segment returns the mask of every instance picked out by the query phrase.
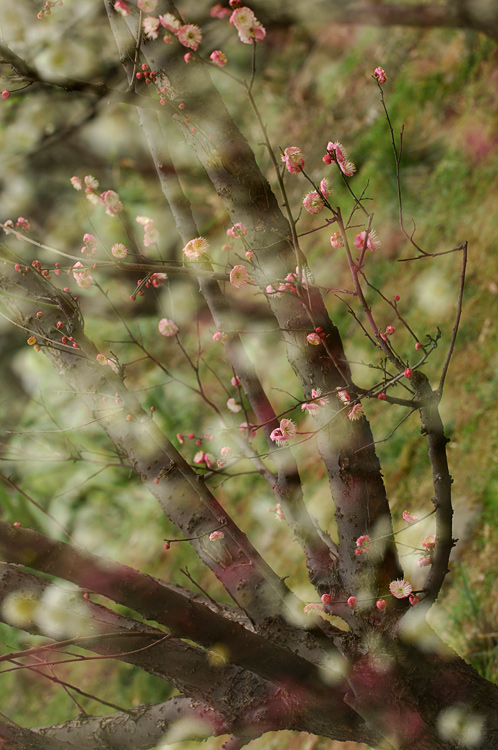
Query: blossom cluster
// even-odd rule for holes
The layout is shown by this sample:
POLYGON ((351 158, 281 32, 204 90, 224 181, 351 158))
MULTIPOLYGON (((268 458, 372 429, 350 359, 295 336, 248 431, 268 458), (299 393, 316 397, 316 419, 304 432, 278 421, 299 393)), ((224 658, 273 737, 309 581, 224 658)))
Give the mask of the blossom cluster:
POLYGON ((102 205, 105 209, 106 215, 115 216, 122 212, 123 206, 118 194, 112 190, 106 190, 99 195, 97 191, 99 187, 99 181, 92 175, 86 175, 83 180, 76 176, 71 177, 70 181, 74 189, 78 191, 84 189, 87 199, 92 203, 96 205, 102 205))

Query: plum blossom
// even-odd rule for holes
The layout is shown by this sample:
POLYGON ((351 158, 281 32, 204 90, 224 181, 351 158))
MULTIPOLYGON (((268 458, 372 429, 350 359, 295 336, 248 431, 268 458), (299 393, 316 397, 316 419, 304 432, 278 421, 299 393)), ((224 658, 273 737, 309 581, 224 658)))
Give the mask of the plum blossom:
POLYGON ((82 263, 78 261, 74 265, 72 270, 73 276, 78 286, 83 289, 88 289, 91 285, 93 280, 89 269, 83 267, 82 263))
POLYGON ((389 585, 390 592, 395 598, 402 599, 407 597, 411 594, 412 590, 412 585, 404 579, 392 581, 389 585))
POLYGON ((344 175, 348 176, 352 176, 356 170, 354 163, 349 160, 346 149, 344 147, 340 142, 329 142, 327 145, 327 153, 331 156, 331 152, 344 175))
POLYGON ((160 334, 166 337, 170 337, 174 336, 178 333, 179 329, 177 325, 171 320, 166 318, 164 318, 159 321, 158 325, 158 329, 160 334))
POLYGON ((364 552, 368 552, 371 548, 371 538, 367 535, 361 535, 356 541, 357 550, 355 550, 355 554, 360 555, 364 552))
POLYGON ((82 183, 80 178, 76 176, 70 177, 70 181, 72 185, 75 190, 80 191, 82 188, 82 183))
POLYGON ((10 96, 10 91, 8 90, 3 90, 1 93, 1 95, 2 99, 7 100, 10 96))
POLYGON ((402 514, 403 520, 408 523, 414 523, 418 521, 419 517, 416 515, 406 510, 404 510, 402 514))
POLYGON ((228 22, 236 27, 237 31, 247 31, 251 29, 257 21, 253 11, 247 7, 240 7, 233 11, 228 22))
POLYGON ((223 7, 221 3, 216 3, 210 10, 210 17, 215 18, 221 19, 229 15, 231 15, 231 11, 227 8, 223 7))
POLYGON ((409 601, 410 605, 414 606, 420 602, 421 598, 419 594, 410 594, 409 599, 409 601))
POLYGON ((418 567, 424 567, 432 565, 432 557, 430 555, 419 558, 417 562, 418 567))
POLYGON ((120 213, 123 209, 123 204, 119 199, 119 195, 115 191, 111 190, 107 190, 102 193, 100 197, 105 207, 105 213, 111 216, 115 216, 120 213))
POLYGON ((313 191, 308 193, 303 200, 303 204, 306 210, 311 214, 318 214, 323 210, 324 206, 324 201, 320 195, 317 191, 313 191))
POLYGON ((321 396, 321 389, 315 389, 313 388, 311 392, 311 398, 314 399, 312 402, 302 404, 301 409, 306 411, 312 416, 317 416, 317 415, 321 408, 327 404, 327 399, 322 397, 321 396))
POLYGON ((327 199, 329 195, 335 192, 331 189, 330 182, 327 178, 323 178, 320 182, 320 191, 324 199, 327 199))
POLYGON ((181 26, 177 33, 177 37, 181 44, 195 51, 196 51, 203 38, 200 28, 194 24, 188 24, 181 26))
POLYGON ((122 0, 116 0, 115 4, 114 2, 114 7, 115 11, 119 13, 124 17, 128 16, 130 12, 130 9, 127 3, 122 0))
POLYGON ((341 402, 345 404, 349 404, 351 401, 351 397, 347 391, 345 390, 338 389, 337 392, 337 396, 341 402))
POLYGON ((385 609, 386 605, 386 601, 384 599, 380 599, 376 602, 376 606, 378 610, 382 611, 385 609))
POLYGON ((231 284, 237 288, 241 287, 250 282, 248 270, 244 265, 237 265, 232 268, 230 275, 230 280, 231 284))
POLYGON ((409 379, 411 378, 413 374, 413 370, 410 368, 406 368, 403 373, 404 376, 409 379))
POLYGON ((234 413, 236 413, 240 412, 242 408, 241 405, 236 402, 235 398, 232 397, 227 400, 227 408, 234 413))
POLYGON ((30 226, 28 220, 23 217, 19 216, 16 222, 16 227, 22 230, 28 232, 30 228, 30 226))
POLYGON ((270 439, 280 446, 285 445, 287 441, 293 439, 296 435, 297 429, 296 425, 291 419, 283 418, 280 423, 280 426, 272 431, 270 435, 270 439))
MULTIPOLYGON (((372 252, 380 247, 381 243, 377 236, 375 230, 370 230, 366 242, 366 248, 370 249, 372 252)), ((357 249, 362 249, 365 242, 366 230, 356 236, 354 240, 354 244, 357 249)))
POLYGON ((381 67, 377 67, 374 71, 374 76, 379 82, 380 83, 385 83, 387 80, 387 76, 384 69, 381 67))
POLYGON ((332 596, 329 594, 326 593, 321 596, 321 598, 322 604, 327 605, 331 604, 332 602, 332 596))
POLYGON ((171 13, 166 13, 159 16, 159 21, 162 26, 168 30, 176 34, 181 28, 181 23, 178 18, 171 13))
POLYGON ((127 249, 124 244, 120 243, 115 243, 111 248, 111 252, 113 256, 119 259, 124 259, 127 255, 127 249))
POLYGON ((229 340, 228 339, 228 335, 224 332, 217 331, 213 334, 212 339, 215 342, 219 342, 224 343, 229 340))
POLYGON ((144 227, 144 246, 149 247, 155 244, 159 241, 160 236, 154 221, 148 217, 144 216, 136 216, 136 222, 140 224, 144 227))
POLYGON ((292 146, 285 149, 280 159, 285 163, 287 168, 289 172, 294 173, 299 173, 304 166, 304 159, 303 154, 300 148, 292 146))
POLYGON ((230 17, 229 21, 237 30, 240 40, 244 43, 251 43, 261 41, 266 37, 266 31, 262 25, 257 19, 251 9, 247 7, 239 7, 234 10, 230 17))
POLYGON ((243 223, 237 222, 230 228, 226 230, 227 236, 235 239, 240 238, 247 236, 247 229, 243 223))
POLYGON ((99 186, 99 181, 92 175, 88 175, 84 177, 84 181, 85 187, 91 190, 96 190, 99 186))
POLYGON ((322 341, 320 337, 315 331, 311 333, 306 336, 308 343, 314 346, 321 345, 322 341))
POLYGON ((274 512, 276 516, 279 520, 284 520, 285 516, 284 512, 280 503, 277 503, 274 507, 270 508, 267 509, 267 512, 274 512))
POLYGON ((158 31, 160 24, 159 18, 153 16, 149 16, 144 18, 142 23, 143 27, 144 33, 149 39, 156 39, 158 36, 158 31))
POLYGON ((217 530, 210 533, 209 537, 210 541, 214 541, 223 539, 224 538, 224 534, 221 530, 217 530))
POLYGON ((434 548, 435 546, 435 535, 431 535, 425 537, 421 539, 421 545, 427 549, 430 550, 434 548))
POLYGON ((336 231, 331 235, 330 240, 331 245, 335 248, 339 248, 344 246, 343 240, 340 232, 336 231))
POLYGON ((225 66, 228 62, 227 57, 221 50, 214 50, 209 56, 209 58, 213 64, 219 67, 225 66))
POLYGON ((354 596, 350 596, 347 601, 348 606, 353 607, 355 606, 357 602, 357 598, 354 596))
POLYGON ((206 239, 202 237, 198 237, 191 240, 187 243, 183 249, 183 251, 188 258, 192 259, 196 259, 208 251, 209 247, 208 243, 206 239))
POLYGON ((348 414, 348 418, 352 421, 356 421, 360 419, 364 416, 364 412, 363 407, 360 403, 356 403, 353 407, 348 414))

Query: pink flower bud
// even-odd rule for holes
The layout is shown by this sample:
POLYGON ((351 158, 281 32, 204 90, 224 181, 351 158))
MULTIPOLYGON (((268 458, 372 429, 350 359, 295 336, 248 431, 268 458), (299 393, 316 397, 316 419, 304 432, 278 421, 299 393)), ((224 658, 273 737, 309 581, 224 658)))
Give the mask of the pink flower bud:
POLYGON ((357 602, 357 598, 354 596, 350 596, 347 601, 348 606, 353 607, 355 606, 357 602))
POLYGON ((331 604, 332 600, 332 596, 329 594, 324 594, 321 596, 321 600, 324 605, 326 605, 331 604))
POLYGON ((385 609, 386 605, 386 601, 383 599, 379 599, 376 603, 376 607, 381 611, 382 611, 385 609))
POLYGON ((413 374, 413 370, 410 368, 406 368, 403 373, 406 378, 411 378, 413 374))
POLYGON ((394 334, 396 328, 390 325, 386 327, 386 334, 390 335, 394 334))
POLYGON ((3 90, 1 94, 2 98, 3 99, 5 100, 9 98, 10 96, 10 91, 6 90, 3 90))
POLYGON ((387 393, 380 393, 378 396, 378 400, 385 401, 387 397, 386 394, 387 393))

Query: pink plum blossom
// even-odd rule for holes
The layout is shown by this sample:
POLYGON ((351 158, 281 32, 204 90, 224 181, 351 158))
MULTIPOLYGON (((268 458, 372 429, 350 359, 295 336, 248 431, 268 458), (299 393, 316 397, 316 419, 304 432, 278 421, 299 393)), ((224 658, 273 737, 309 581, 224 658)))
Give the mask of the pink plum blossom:
POLYGON ((120 13, 121 15, 125 17, 129 15, 130 11, 130 9, 127 3, 122 0, 117 0, 114 4, 114 8, 116 12, 120 13))
POLYGON ((410 594, 409 599, 409 601, 410 605, 414 606, 419 603, 421 599, 420 595, 416 594, 410 594))
POLYGON ((105 213, 111 216, 115 216, 120 213, 123 209, 123 204, 119 199, 119 195, 115 191, 111 190, 107 190, 101 194, 101 198, 105 207, 105 213))
POLYGON ((311 333, 306 336, 308 343, 315 346, 319 345, 323 342, 322 341, 320 337, 315 331, 311 333))
POLYGON ((230 228, 226 230, 226 234, 230 237, 235 239, 247 236, 247 229, 243 223, 237 222, 230 228))
POLYGON ((395 332, 395 327, 388 325, 386 328, 386 334, 389 335, 393 335, 395 332))
POLYGON ((376 606, 378 610, 382 611, 385 609, 386 605, 386 601, 384 599, 380 599, 376 602, 376 606))
POLYGON ((183 251, 187 257, 192 259, 196 259, 208 251, 209 247, 208 243, 206 239, 202 237, 198 237, 188 242, 183 249, 183 251))
POLYGON ((367 535, 361 535, 356 541, 357 549, 360 553, 367 552, 371 549, 371 538, 367 535))
POLYGON ((76 176, 70 177, 70 181, 72 185, 75 190, 80 191, 82 188, 82 183, 80 178, 76 176))
POLYGON ((357 403, 359 404, 355 404, 348 414, 348 418, 352 421, 356 421, 360 419, 364 416, 364 411, 362 406, 361 403, 357 403))
POLYGON ((231 15, 231 11, 227 8, 223 7, 221 3, 216 3, 210 10, 210 17, 215 18, 221 19, 229 15, 231 15))
POLYGON ((232 397, 227 400, 227 408, 234 413, 236 413, 240 412, 242 408, 241 405, 236 402, 235 398, 232 397))
POLYGON ((233 11, 228 22, 233 25, 234 25, 237 31, 248 31, 258 22, 252 10, 247 7, 240 7, 233 11))
POLYGON ((379 82, 380 83, 385 83, 387 80, 387 76, 384 69, 381 67, 377 67, 374 71, 374 76, 379 82))
POLYGON ((223 531, 219 530, 210 533, 209 537, 210 541, 215 541, 223 539, 225 535, 224 535, 223 531))
POLYGON ((329 142, 327 146, 327 153, 334 156, 337 163, 342 172, 347 176, 352 176, 356 170, 354 163, 349 160, 347 152, 344 146, 339 142, 329 142))
POLYGON ((213 334, 212 340, 215 342, 219 342, 224 343, 228 340, 228 336, 225 332, 217 331, 213 334))
POLYGON ((357 598, 354 596, 350 596, 347 601, 348 606, 352 608, 356 605, 357 601, 357 598))
POLYGON ((150 39, 157 39, 160 23, 159 18, 152 16, 148 16, 143 19, 142 25, 143 25, 144 34, 150 39))
POLYGON ((296 425, 291 419, 283 418, 280 423, 280 426, 272 431, 269 438, 280 446, 285 445, 287 441, 293 439, 296 435, 297 429, 296 425))
POLYGON ((323 178, 320 182, 320 191, 324 199, 327 199, 329 195, 333 193, 334 192, 331 187, 328 178, 323 178))
POLYGON ((127 249, 124 244, 120 243, 115 243, 111 248, 111 252, 113 256, 119 259, 124 259, 127 255, 127 249))
POLYGON ((158 329, 160 334, 166 337, 170 337, 174 336, 178 333, 179 329, 177 325, 171 320, 166 318, 164 318, 159 321, 158 325, 158 329))
POLYGON ((427 549, 433 549, 435 546, 435 535, 431 535, 423 538, 422 538, 421 542, 421 546, 425 547, 427 549))
POLYGON ((10 91, 8 90, 3 90, 1 93, 2 99, 7 100, 10 96, 10 91))
POLYGON ((196 51, 203 38, 200 28, 194 24, 188 24, 181 26, 177 33, 177 37, 181 44, 195 51, 196 51))
POLYGON ((294 173, 299 173, 304 166, 304 159, 303 154, 300 148, 292 146, 285 149, 280 159, 285 163, 287 168, 289 172, 294 173))
POLYGON ((432 557, 430 555, 419 558, 417 562, 418 567, 424 567, 432 565, 432 557))
POLYGON ((30 228, 30 226, 28 220, 23 217, 19 216, 16 222, 16 227, 22 230, 28 232, 30 228))
POLYGON ((330 238, 330 242, 332 246, 332 247, 337 248, 343 247, 344 245, 342 237, 340 232, 338 231, 332 234, 330 238))
POLYGON ((414 523, 418 521, 419 519, 420 518, 416 515, 411 513, 411 512, 404 510, 402 514, 403 520, 408 523, 414 523))
POLYGON ((179 31, 182 25, 178 18, 171 13, 166 13, 159 16, 159 21, 162 26, 175 34, 179 31))
POLYGON ((78 286, 83 289, 88 289, 91 285, 93 280, 89 269, 84 268, 81 262, 77 261, 74 265, 72 270, 73 276, 78 286))
POLYGON ((337 396, 341 402, 345 404, 349 404, 351 401, 351 397, 347 391, 345 390, 338 389, 337 394, 337 396))
POLYGON ((230 275, 230 280, 231 284, 237 288, 241 287, 250 282, 248 270, 244 265, 237 265, 232 268, 230 275))
POLYGON ((406 368, 404 371, 403 375, 407 378, 409 379, 411 378, 413 374, 413 370, 410 368, 406 368))
POLYGON ((225 66, 228 62, 227 57, 221 50, 215 50, 210 54, 209 58, 213 64, 219 67, 225 66))
POLYGON ((308 193, 303 200, 303 204, 306 210, 311 214, 318 214, 323 210, 324 206, 324 201, 320 195, 317 191, 313 191, 308 193))
POLYGON ((322 604, 327 605, 331 604, 332 602, 332 597, 331 595, 326 593, 321 596, 321 600, 322 604))
MULTIPOLYGON (((366 247, 373 252, 373 251, 381 246, 381 243, 377 236, 375 230, 370 230, 366 242, 366 247)), ((366 229, 356 236, 354 240, 354 244, 357 249, 362 249, 365 242, 366 233, 366 229)))
POLYGON ((404 579, 392 581, 389 585, 390 592, 395 598, 402 599, 407 597, 411 594, 412 590, 412 585, 404 579))

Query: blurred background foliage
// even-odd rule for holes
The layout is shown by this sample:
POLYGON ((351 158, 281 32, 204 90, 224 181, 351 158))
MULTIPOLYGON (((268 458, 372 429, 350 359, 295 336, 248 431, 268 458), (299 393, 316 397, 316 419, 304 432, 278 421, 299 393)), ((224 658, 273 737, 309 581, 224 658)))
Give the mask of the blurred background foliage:
MULTIPOLYGON (((333 171, 321 161, 328 140, 342 141, 359 170, 350 183, 358 195, 364 189, 382 247, 366 259, 367 278, 389 298, 400 295, 399 309, 423 342, 441 328, 441 340, 425 368, 436 386, 453 326, 460 275, 460 254, 400 263, 414 254, 399 229, 393 152, 372 69, 381 64, 388 73, 385 95, 396 137, 404 126, 401 174, 406 225, 416 224, 416 239, 428 253, 449 250, 467 239, 470 246, 463 318, 442 404, 454 480, 456 549, 450 577, 431 618, 439 634, 489 679, 497 680, 498 609, 492 589, 497 573, 498 513, 497 292, 496 216, 498 157, 498 57, 495 43, 469 31, 353 27, 329 23, 325 3, 306 4, 308 12, 294 16, 275 1, 253 6, 269 33, 257 50, 256 99, 276 151, 295 144, 304 150, 307 174, 315 181, 329 175, 336 193, 331 200, 349 214, 352 200, 333 171)), ((25 335, 0 319, 1 364, 1 516, 64 539, 55 517, 81 545, 174 583, 192 587, 183 570, 214 597, 227 598, 210 572, 201 567, 187 544, 175 544, 165 553, 162 542, 176 533, 100 431, 41 354, 26 348, 25 335)), ((0 131, 0 220, 28 217, 33 239, 78 258, 85 231, 98 236, 98 260, 108 258, 111 244, 124 241, 132 255, 181 261, 181 247, 132 107, 68 93, 50 86, 32 85, 2 101, 0 131), (116 189, 126 209, 113 219, 73 191, 68 179, 73 175, 95 174, 103 189, 116 189), (145 249, 137 215, 147 215, 157 223, 161 238, 157 246, 145 249)), ((131 302, 138 274, 93 273, 100 286, 78 291, 65 260, 4 235, 0 241, 28 263, 38 257, 47 268, 62 259, 62 282, 79 295, 88 334, 105 353, 113 352, 126 367, 126 383, 169 435, 193 433, 215 457, 245 416, 228 411, 225 400, 239 396, 221 345, 211 342, 215 328, 193 282, 177 277, 131 302), (175 319, 189 362, 175 341, 158 336, 157 321, 164 316, 175 319), (197 393, 196 367, 205 392, 223 414, 225 426, 197 393), (120 317, 164 369, 159 369, 129 338, 120 317)), ((91 0, 67 0, 44 20, 36 20, 37 4, 29 0, 4 0, 0 14, 0 35, 18 54, 37 66, 41 76, 68 75, 124 88, 119 62, 102 5, 91 0)), ((334 536, 333 507, 316 448, 312 419, 302 417, 298 402, 303 396, 291 371, 263 296, 252 287, 230 290, 245 341, 278 413, 294 407, 301 438, 295 449, 310 510, 334 536)), ((329 245, 330 227, 310 233, 325 222, 300 210, 309 185, 301 176, 285 174, 285 183, 315 280, 323 287, 331 317, 341 330, 357 383, 366 387, 376 381, 378 357, 335 290, 352 288, 343 254, 329 245)), ((371 400, 364 407, 372 423, 396 526, 405 508, 424 514, 431 510, 431 473, 416 414, 397 426, 406 411, 371 400)), ((307 580, 302 555, 285 524, 267 512, 275 503, 263 479, 251 474, 207 479, 221 501, 287 583, 308 602, 317 599, 307 580)), ((171 126, 167 133, 185 192, 191 200, 201 233, 209 239, 212 261, 221 269, 244 258, 242 250, 221 251, 229 221, 218 198, 171 126)), ((166 699, 169 686, 129 667, 104 660, 58 669, 57 675, 123 707, 166 699)), ((2 712, 31 726, 62 721, 78 712, 61 688, 24 670, 1 674, 2 712)), ((244 77, 250 74, 251 48, 240 44, 228 22, 209 18, 210 3, 198 0, 178 4, 187 21, 201 24, 205 35, 201 55, 221 47, 229 57, 229 70, 244 77)), ((212 76, 276 190, 276 179, 243 90, 214 68, 212 76)), ((368 292, 380 325, 396 325, 395 345, 407 363, 416 361, 412 342, 376 294, 368 292)), ((282 733, 259 741, 275 747, 325 748, 329 742, 282 733)), ((40 640, 4 626, 0 630, 2 653, 40 640)), ((90 713, 106 713, 109 709, 80 696, 81 706, 90 713)), ((4 65, 1 88, 22 89, 4 65)), ((189 462, 200 447, 187 439, 181 450, 189 462)), ((250 470, 249 463, 238 461, 232 471, 250 470)), ((266 451, 261 436, 255 437, 256 449, 266 451)), ((411 572, 412 557, 402 557, 411 572)))

